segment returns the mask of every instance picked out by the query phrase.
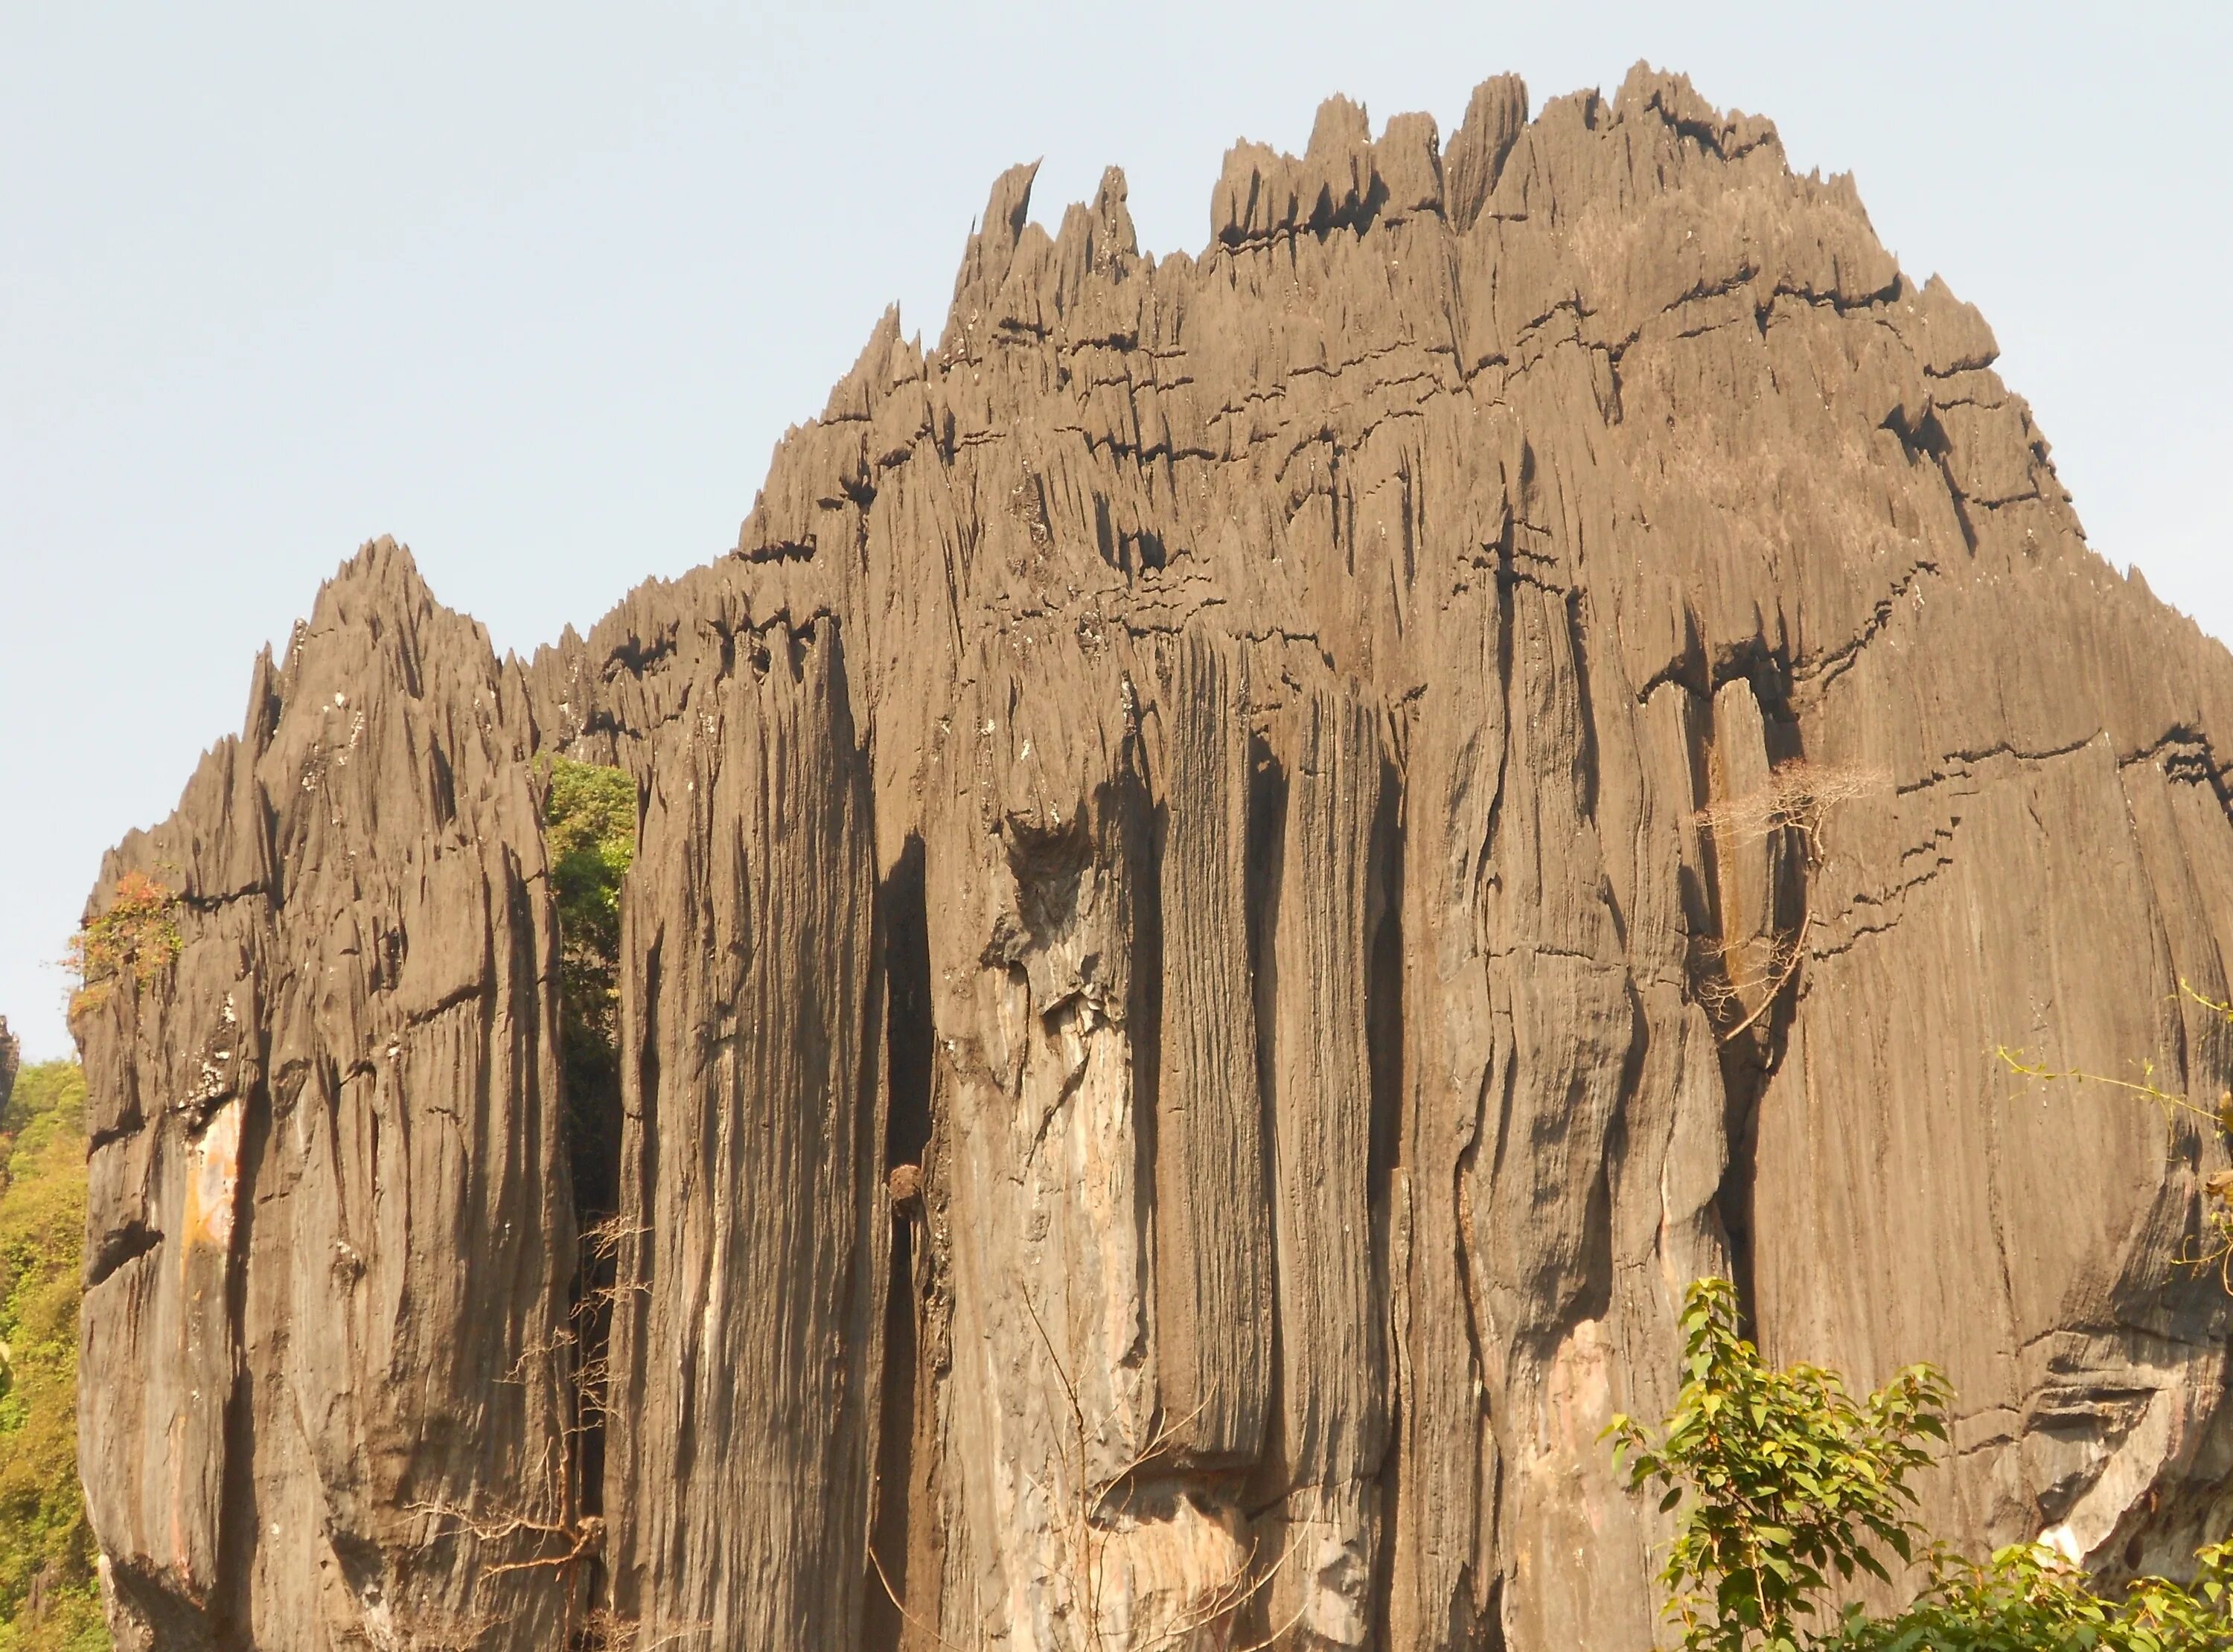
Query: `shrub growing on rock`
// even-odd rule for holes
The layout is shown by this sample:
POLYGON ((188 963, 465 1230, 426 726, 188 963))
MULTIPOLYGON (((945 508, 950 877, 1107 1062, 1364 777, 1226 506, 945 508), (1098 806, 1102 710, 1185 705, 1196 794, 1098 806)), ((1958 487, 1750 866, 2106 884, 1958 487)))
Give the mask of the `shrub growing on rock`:
POLYGON ((1673 1412, 1657 1434, 1623 1415, 1606 1429, 1633 1487, 1663 1486, 1662 1511, 1678 1511, 1676 1533, 1660 1579, 1671 1594, 1667 1616, 1682 1624, 1688 1652, 2233 1652, 2233 1539, 2201 1550, 2191 1584, 2147 1576, 2115 1592, 2100 1589, 2084 1571, 2039 1544, 2010 1545, 1979 1564, 1931 1541, 1912 1519, 1910 1476, 1932 1460, 1926 1441, 1944 1441, 1951 1390, 1929 1365, 1909 1366, 1864 1401, 1852 1399, 1838 1374, 1813 1365, 1772 1368, 1740 1333, 1735 1288, 1727 1280, 1703 1279, 1689 1287, 1683 1308, 1687 1379, 1673 1412), (1928 1582, 1913 1605, 1891 1616, 1872 1616, 1841 1597, 1861 1571, 1889 1583, 1883 1554, 1926 1565, 1928 1582))

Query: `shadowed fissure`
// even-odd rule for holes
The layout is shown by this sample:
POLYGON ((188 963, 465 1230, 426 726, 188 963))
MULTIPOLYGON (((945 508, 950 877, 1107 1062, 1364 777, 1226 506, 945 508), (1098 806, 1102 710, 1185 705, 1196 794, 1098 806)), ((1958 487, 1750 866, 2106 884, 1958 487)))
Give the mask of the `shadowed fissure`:
POLYGON ((918 1268, 918 1237, 924 1226, 923 1166, 931 1143, 933 1029, 923 842, 911 835, 883 888, 882 916, 887 996, 886 1046, 890 1089, 883 1162, 893 1224, 885 1316, 869 1564, 864 1579, 863 1645, 870 1652, 885 1652, 903 1643, 910 1612, 912 1554, 919 1383, 918 1268))
MULTIPOLYGON (((582 1525, 603 1519, 608 1411, 612 1400, 609 1356, 617 1278, 622 1110, 619 1039, 622 891, 636 848, 640 809, 635 783, 622 770, 557 758, 545 765, 545 847, 558 928, 560 1079, 568 1174, 577 1250, 569 1301, 571 1357, 574 1496, 582 1525)), ((579 1584, 584 1614, 604 1605, 608 1587, 602 1558, 592 1549, 579 1584)))

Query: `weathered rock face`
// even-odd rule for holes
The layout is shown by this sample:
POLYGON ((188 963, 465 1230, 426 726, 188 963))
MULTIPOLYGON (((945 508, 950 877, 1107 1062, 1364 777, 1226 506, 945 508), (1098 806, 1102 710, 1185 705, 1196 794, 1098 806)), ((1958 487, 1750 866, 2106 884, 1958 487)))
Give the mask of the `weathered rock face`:
POLYGON ((1597 1436, 1611 1413, 1665 1408, 1683 1283, 1734 1272, 1770 1350, 1878 1377, 1910 1358, 1944 1364, 1963 1397, 1932 1516, 1975 1545, 2040 1534, 2107 1564, 2164 1564, 2227 1516, 2226 1299, 2177 1265, 2224 1145, 2146 1107, 2016 1083, 1995 1046, 2216 1096, 2230 1071, 2226 992, 2233 823, 2212 739, 2233 725, 2233 659, 2092 555, 1977 314, 1896 269, 1845 180, 1794 178, 1772 132, 1640 68, 1611 102, 1486 83, 1445 149, 1430 121, 1326 104, 1305 156, 1233 151, 1201 257, 1140 255, 1116 173, 1051 237, 1027 221, 1028 170, 997 183, 934 352, 882 325, 821 417, 786 439, 732 558, 633 595, 587 636, 503 666, 383 543, 349 563, 169 823, 120 848, 104 875, 173 868, 187 944, 173 968, 81 1018, 97 1103, 82 1456, 120 1624, 163 1645, 705 1645, 1129 1647, 1637 1648, 1651 1643, 1654 1517, 1619 1490, 1597 1436), (609 1346, 584 1340, 553 1042, 553 935, 531 759, 545 751, 625 766, 641 797, 641 854, 623 894, 621 1135, 609 1346))
POLYGON ((797 634, 783 627, 739 639, 745 655, 694 685, 687 715, 648 743, 641 847, 628 901, 623 1200, 603 1493, 613 1513, 612 1603, 647 1643, 849 1646, 860 1637, 863 1554, 890 1227, 881 1200, 884 1155, 880 989, 869 766, 849 716, 838 628, 829 619, 797 634))
POLYGON ((10 1032, 5 1017, 0 1017, 0 1108, 4 1108, 12 1095, 12 1089, 20 1066, 20 1042, 10 1032))
POLYGON ((127 1647, 437 1645, 487 1642, 498 1627, 521 1646, 556 1643, 568 1579, 548 1560, 572 1525, 571 1399, 561 1344, 574 1252, 557 1114, 550 925, 523 681, 498 665, 478 626, 433 606, 401 551, 373 546, 328 590, 278 664, 258 663, 245 732, 207 755, 172 821, 119 847, 104 877, 146 870, 181 892, 184 947, 167 976, 142 987, 130 972, 75 1023, 90 1075, 91 1231, 82 1327, 81 1467, 120 1642, 127 1647))

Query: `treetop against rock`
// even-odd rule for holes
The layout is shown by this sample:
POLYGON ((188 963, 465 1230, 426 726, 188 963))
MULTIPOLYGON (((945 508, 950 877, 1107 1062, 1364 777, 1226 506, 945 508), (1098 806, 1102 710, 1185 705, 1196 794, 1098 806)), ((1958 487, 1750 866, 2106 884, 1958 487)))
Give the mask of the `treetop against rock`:
POLYGON ((2149 1057, 2167 1086, 2216 1097, 2233 1067, 2226 1027, 2178 992, 2225 1001, 2233 840, 2215 732, 2233 727, 2233 659, 2093 555, 1977 312, 1897 268, 1846 179, 1793 176, 1770 123, 1710 109, 1682 79, 1639 67, 1611 100, 1485 81, 1455 133, 1328 101, 1300 157, 1241 143, 1227 156, 1201 253, 1141 254, 1116 171, 1051 233, 1029 219, 1030 167, 996 180, 934 348, 882 322, 821 413, 784 440, 731 556, 634 592, 588 634, 504 661, 386 540, 342 566, 165 823, 111 852, 88 916, 134 875, 175 892, 176 955, 81 1006, 93 1159, 81 1459, 120 1646, 1156 1647, 1648 1648, 1663 1518, 1629 1495, 1598 1437, 1614 1414, 1662 1415, 1676 1389, 1683 1286, 1731 1276, 1765 1350, 1878 1378, 1931 1359, 1960 1395, 1931 1524, 1976 1546, 2040 1536, 2104 1564, 2171 1565, 2225 1523, 2227 1301, 2177 1264, 2225 1145, 2187 1118, 2022 1093, 1990 1052, 2008 1044, 2098 1071, 2149 1057), (570 979, 544 823, 552 758, 623 772, 638 810, 594 1061, 560 1049, 570 979))

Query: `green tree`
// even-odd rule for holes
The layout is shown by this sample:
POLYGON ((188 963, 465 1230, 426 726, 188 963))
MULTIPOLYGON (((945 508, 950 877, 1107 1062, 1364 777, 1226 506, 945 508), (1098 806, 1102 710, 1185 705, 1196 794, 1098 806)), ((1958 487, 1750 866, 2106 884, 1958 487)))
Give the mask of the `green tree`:
POLYGON ((1607 1428, 1634 1486, 1663 1485, 1662 1510, 1683 1510, 1662 1580, 1670 1592, 1669 1616, 1683 1624, 1683 1646, 1694 1652, 1797 1652, 1804 1623, 1833 1609, 1833 1590, 1860 1571, 1889 1580, 1878 1549, 1911 1561, 1916 1536, 1908 1475, 1931 1460, 1922 1441, 1944 1439, 1948 1387, 1930 1366, 1910 1366, 1864 1401, 1852 1400, 1837 1373, 1811 1365, 1771 1368, 1739 1333, 1735 1289, 1728 1280, 1703 1279, 1689 1288, 1682 1314, 1687 1381, 1659 1438, 1624 1415, 1607 1428))
POLYGON ((616 1005, 621 885, 635 856, 637 798, 635 784, 624 771, 557 758, 550 760, 545 807, 546 849, 561 926, 563 985, 569 1014, 581 1018, 583 1031, 610 1040, 616 1005))
POLYGON ((87 1195, 84 1079, 75 1062, 56 1061, 24 1067, 0 1120, 0 1146, 6 1165, 4 1188, 0 1188, 0 1652, 100 1652, 111 1645, 103 1624, 75 1457, 77 1340, 87 1195))
POLYGON ((2014 1545, 1976 1564, 1930 1540, 1912 1519, 1909 1475, 1931 1461, 1925 1441, 1943 1441, 1950 1390, 1930 1366, 1910 1366, 1865 1401, 1854 1402, 1836 1373, 1807 1364, 1772 1369, 1739 1333, 1735 1291, 1727 1280, 1706 1279, 1689 1287, 1683 1311, 1687 1381, 1658 1438, 1624 1415, 1607 1428, 1634 1486, 1663 1486, 1662 1510, 1681 1510, 1663 1580, 1690 1652, 2233 1652, 2233 1540, 2200 1551, 2192 1584, 2144 1577, 2115 1594, 2100 1591, 2085 1571, 2041 1545, 2014 1545), (1914 1604, 1891 1616, 1872 1616, 1836 1598, 1859 1571, 1890 1581, 1878 1551, 1927 1564, 1927 1584, 1914 1604))
POLYGON ((577 1205, 592 1219, 609 1213, 618 1201, 614 1176, 618 1154, 617 1017, 619 999, 620 890, 635 855, 637 799, 635 783, 624 771, 555 757, 550 763, 544 811, 546 851, 560 932, 560 1039, 577 1205))

